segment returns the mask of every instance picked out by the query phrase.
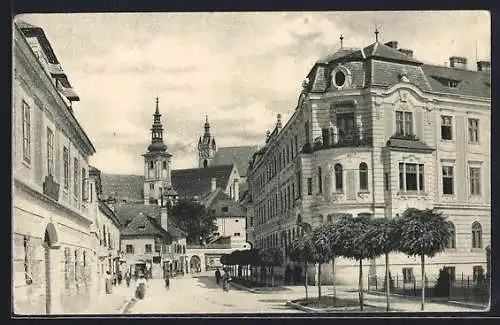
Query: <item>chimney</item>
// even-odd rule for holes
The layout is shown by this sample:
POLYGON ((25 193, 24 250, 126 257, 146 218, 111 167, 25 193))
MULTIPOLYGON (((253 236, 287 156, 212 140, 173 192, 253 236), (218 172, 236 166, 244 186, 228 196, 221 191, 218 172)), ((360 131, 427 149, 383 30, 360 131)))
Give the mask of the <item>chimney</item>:
POLYGON ((450 57, 450 67, 453 68, 464 70, 466 70, 467 63, 467 59, 465 57, 461 57, 454 56, 450 57))
POLYGON ((216 190, 216 184, 217 186, 216 182, 216 178, 212 178, 211 181, 211 190, 212 192, 216 190))
POLYGON ((165 231, 168 231, 168 211, 166 207, 161 207, 160 210, 160 224, 165 231))
POLYGON ((407 49, 399 49, 399 53, 400 51, 401 53, 413 58, 413 50, 407 49))
POLYGON ((477 63, 477 67, 478 71, 491 71, 491 63, 488 61, 478 61, 477 63))
POLYGON ((385 45, 390 47, 394 49, 397 49, 398 45, 398 42, 396 41, 390 41, 386 43, 385 44, 385 45))
POLYGON ((278 130, 278 132, 282 129, 281 114, 277 114, 277 122, 276 127, 278 130))
POLYGON ((234 199, 237 203, 239 200, 239 179, 235 179, 234 182, 234 199))

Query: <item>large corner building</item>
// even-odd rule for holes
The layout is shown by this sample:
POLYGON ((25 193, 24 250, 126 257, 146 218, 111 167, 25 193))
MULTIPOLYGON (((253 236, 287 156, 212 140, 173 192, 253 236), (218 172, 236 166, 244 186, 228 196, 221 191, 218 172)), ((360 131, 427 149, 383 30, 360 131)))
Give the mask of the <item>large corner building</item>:
MULTIPOLYGON (((486 257, 491 238, 490 138, 491 106, 490 63, 485 61, 477 62, 477 69, 468 69, 466 58, 452 56, 448 66, 424 64, 413 56, 413 50, 398 49, 397 42, 382 43, 378 41, 363 48, 341 48, 336 52, 316 62, 308 74, 291 118, 283 126, 279 116, 274 130, 269 133, 265 144, 254 156, 248 173, 250 212, 247 229, 249 241, 259 248, 273 246, 284 247, 304 231, 298 224, 315 226, 332 221, 344 214, 392 218, 409 208, 434 208, 443 213, 453 224, 453 235, 445 251, 428 261, 428 276, 437 277, 439 268, 446 266, 451 274, 472 274, 489 268, 486 257)), ((407 279, 420 277, 419 260, 398 254, 391 257, 391 273, 407 279)), ((336 264, 339 282, 350 283, 356 281, 355 262, 343 261, 336 264)), ((384 260, 371 261, 370 274, 384 275, 384 260)))

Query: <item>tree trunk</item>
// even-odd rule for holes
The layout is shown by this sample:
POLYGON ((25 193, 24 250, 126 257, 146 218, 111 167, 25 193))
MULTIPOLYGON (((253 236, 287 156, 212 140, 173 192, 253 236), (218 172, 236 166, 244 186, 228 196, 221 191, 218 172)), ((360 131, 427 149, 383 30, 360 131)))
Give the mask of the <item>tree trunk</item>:
POLYGON ((390 285, 389 266, 389 255, 387 252, 385 255, 385 264, 386 268, 385 273, 386 293, 386 311, 389 311, 390 309, 390 289, 391 283, 390 285))
POLYGON ((317 282, 318 290, 318 300, 322 299, 321 298, 321 263, 316 264, 318 265, 318 284, 317 282))
POLYGON ((333 295, 335 301, 336 296, 336 292, 335 275, 335 256, 333 256, 332 259, 332 279, 333 291, 333 295))
POLYGON ((424 311, 425 295, 425 255, 422 254, 421 257, 421 279, 422 283, 421 296, 421 311, 424 311))
POLYGON ((363 297, 363 278, 362 263, 362 259, 360 259, 359 262, 360 269, 359 270, 359 294, 360 310, 363 311, 363 304, 364 306, 363 297))
POLYGON ((274 287, 274 266, 271 266, 271 287, 274 287))
POLYGON ((304 281, 305 286, 306 296, 306 301, 308 298, 308 265, 307 261, 304 262, 305 268, 305 283, 304 281))

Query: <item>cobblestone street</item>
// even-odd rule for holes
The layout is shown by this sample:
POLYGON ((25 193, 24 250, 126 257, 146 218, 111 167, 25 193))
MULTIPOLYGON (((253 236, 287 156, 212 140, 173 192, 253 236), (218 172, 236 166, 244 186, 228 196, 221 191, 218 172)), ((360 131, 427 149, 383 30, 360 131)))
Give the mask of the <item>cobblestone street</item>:
POLYGON ((138 300, 128 313, 131 314, 173 314, 196 313, 303 313, 300 311, 288 308, 285 304, 287 300, 301 297, 303 294, 292 290, 282 293, 277 293, 255 294, 245 291, 232 288, 227 292, 223 292, 220 286, 217 285, 213 277, 202 276, 197 278, 185 277, 187 278, 173 278, 170 282, 170 290, 166 290, 162 280, 153 280, 149 282, 145 298, 144 300, 138 300))

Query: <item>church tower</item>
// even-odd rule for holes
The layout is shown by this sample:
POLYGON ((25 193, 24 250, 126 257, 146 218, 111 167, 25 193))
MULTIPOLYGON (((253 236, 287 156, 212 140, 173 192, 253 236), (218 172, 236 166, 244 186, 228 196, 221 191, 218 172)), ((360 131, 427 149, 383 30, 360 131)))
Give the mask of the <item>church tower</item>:
POLYGON ((147 153, 143 154, 144 160, 144 174, 145 178, 144 185, 144 204, 156 204, 160 205, 164 200, 163 199, 167 192, 171 192, 172 188, 171 184, 170 165, 172 155, 167 151, 167 147, 163 140, 163 132, 164 130, 160 119, 161 115, 159 111, 159 99, 156 97, 156 109, 151 130, 151 142, 147 149, 147 153))
POLYGON ((199 138, 198 146, 199 160, 199 168, 203 168, 207 167, 212 166, 216 150, 216 144, 215 139, 211 136, 210 131, 210 125, 208 121, 208 116, 206 116, 206 122, 204 126, 205 130, 203 136, 199 138))

